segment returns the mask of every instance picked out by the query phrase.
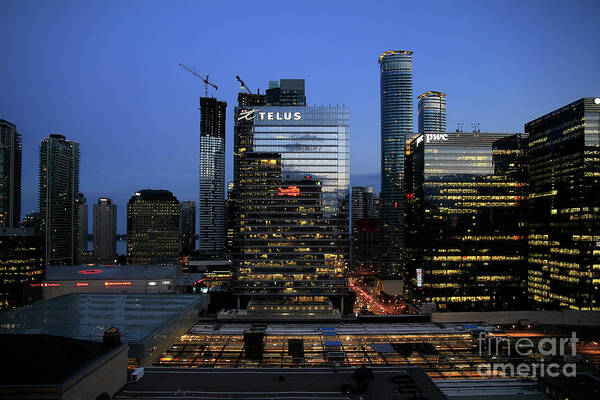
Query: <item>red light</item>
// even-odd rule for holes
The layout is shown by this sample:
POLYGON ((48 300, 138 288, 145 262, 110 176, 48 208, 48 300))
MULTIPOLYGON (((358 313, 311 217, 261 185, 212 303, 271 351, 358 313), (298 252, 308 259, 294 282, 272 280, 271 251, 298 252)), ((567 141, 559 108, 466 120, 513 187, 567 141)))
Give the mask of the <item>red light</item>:
POLYGON ((86 282, 79 282, 75 285, 79 287, 82 286, 86 286, 90 285, 86 282))
POLYGON ((131 282, 110 282, 106 281, 104 282, 105 286, 126 286, 131 285, 131 282))
POLYGON ((43 285, 40 283, 33 283, 29 285, 32 287, 39 287, 43 285))
POLYGON ((290 186, 286 188, 278 188, 279 192, 278 194, 281 196, 299 196, 300 194, 300 189, 296 186, 290 186))
POLYGON ((41 286, 44 287, 59 287, 60 285, 60 283, 42 283, 41 286))
POLYGON ((396 202, 394 202, 394 207, 397 208, 398 207, 398 203, 396 202))
POLYGON ((86 275, 91 274, 98 274, 103 272, 103 270, 99 269, 90 269, 86 270, 81 270, 77 273, 86 275))

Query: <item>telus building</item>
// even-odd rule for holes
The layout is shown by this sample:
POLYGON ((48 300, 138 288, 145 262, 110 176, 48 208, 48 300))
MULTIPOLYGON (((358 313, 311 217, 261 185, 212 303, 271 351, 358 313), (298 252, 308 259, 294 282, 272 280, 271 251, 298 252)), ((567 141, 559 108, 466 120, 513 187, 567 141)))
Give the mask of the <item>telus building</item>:
MULTIPOLYGON (((235 226, 233 255, 235 266, 235 289, 239 300, 249 301, 248 310, 288 314, 321 315, 339 307, 341 298, 347 293, 345 277, 348 253, 349 163, 349 112, 345 106, 305 106, 304 80, 293 80, 293 92, 287 91, 284 103, 279 102, 276 96, 267 94, 250 105, 237 106, 235 110, 235 191, 234 200, 235 226)), ((279 91, 283 92, 287 80, 282 80, 279 91)))

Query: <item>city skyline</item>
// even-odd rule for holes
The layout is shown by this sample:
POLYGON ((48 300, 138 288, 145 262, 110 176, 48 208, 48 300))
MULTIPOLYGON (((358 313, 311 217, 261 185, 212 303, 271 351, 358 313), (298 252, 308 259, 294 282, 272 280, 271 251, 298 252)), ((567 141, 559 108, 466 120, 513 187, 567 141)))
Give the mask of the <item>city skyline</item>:
MULTIPOLYGON (((291 32, 275 37, 267 33, 244 47, 236 43, 239 19, 229 16, 235 11, 261 23, 261 12, 242 5, 217 7, 213 10, 226 33, 217 45, 199 42, 203 32, 208 32, 215 23, 210 17, 197 26, 184 4, 159 14, 156 7, 140 5, 135 17, 117 5, 106 9, 95 4, 86 9, 74 3, 34 7, 6 2, 2 9, 13 16, 0 30, 27 32, 20 37, 0 34, 0 42, 14 61, 0 66, 2 83, 12 95, 1 98, 2 118, 15 124, 23 137, 23 185, 22 216, 37 210, 37 164, 38 140, 58 132, 81 144, 81 192, 92 202, 101 197, 112 197, 119 208, 118 233, 125 233, 125 205, 130 196, 139 189, 170 189, 180 200, 197 200, 197 129, 198 125, 197 100, 204 91, 202 83, 176 66, 182 61, 209 75, 220 86, 216 96, 234 105, 239 88, 234 76, 239 73, 251 89, 265 91, 272 76, 306 79, 313 104, 333 102, 350 106, 352 185, 371 185, 379 193, 379 148, 372 143, 379 134, 378 56, 384 50, 402 48, 413 51, 413 118, 416 122, 416 95, 435 87, 448 95, 448 130, 453 131, 457 122, 464 122, 466 132, 472 122, 479 122, 483 131, 522 131, 524 123, 552 109, 600 91, 600 84, 591 77, 599 56, 588 50, 593 25, 585 23, 599 6, 592 1, 570 5, 534 2, 521 6, 515 14, 511 2, 480 4, 470 3, 437 4, 432 10, 410 5, 407 10, 415 15, 414 21, 386 26, 376 32, 369 28, 380 18, 389 21, 397 4, 383 2, 378 9, 365 11, 353 6, 341 11, 337 20, 326 17, 335 11, 334 5, 324 5, 316 15, 299 3, 273 10, 276 16, 292 12, 312 18, 316 29, 311 35, 331 35, 335 40, 327 44, 297 40, 291 32), (158 38, 145 26, 159 15, 182 24, 158 38), (551 22, 552 30, 528 28, 528 19, 533 17, 551 22), (414 29, 426 15, 431 22, 430 36, 414 29), (123 144, 105 152, 95 150, 113 142, 123 144), (306 60, 321 60, 331 68, 323 69, 306 60), (75 63, 65 49, 79 49, 75 63), (144 47, 143 38, 153 38, 153 47, 144 47), (476 37, 481 30, 490 34, 489 40, 476 37), (278 60, 265 68, 264 57, 278 60), (168 144, 160 140, 161 136, 177 138, 168 144), (76 36, 85 24, 85 40, 76 36), (143 49, 129 53, 129 46, 139 46, 143 49), (558 62, 555 54, 566 54, 558 62), (354 67, 343 70, 350 61, 354 67), (38 43, 39 36, 48 38, 38 43)), ((232 178, 232 146, 226 146, 226 181, 232 178)), ((231 111, 227 116, 227 143, 232 143, 233 119, 231 111)), ((278 22, 267 28, 276 30, 285 22, 278 22)))

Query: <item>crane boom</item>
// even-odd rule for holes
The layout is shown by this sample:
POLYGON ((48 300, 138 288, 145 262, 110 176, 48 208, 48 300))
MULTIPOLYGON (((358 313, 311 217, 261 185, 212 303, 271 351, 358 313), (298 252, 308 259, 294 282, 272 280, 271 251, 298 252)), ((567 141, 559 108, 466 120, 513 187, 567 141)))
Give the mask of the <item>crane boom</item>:
POLYGON ((194 75, 199 78, 204 82, 205 86, 205 92, 207 97, 208 95, 208 84, 216 90, 218 90, 218 86, 212 83, 208 80, 209 76, 208 74, 204 77, 196 72, 193 68, 190 68, 183 64, 184 63, 179 63, 178 65, 194 75))
POLYGON ((236 75, 236 79, 240 82, 241 86, 241 90, 245 89, 249 92, 247 93, 252 93, 250 89, 246 86, 245 82, 238 76, 240 75, 236 75))

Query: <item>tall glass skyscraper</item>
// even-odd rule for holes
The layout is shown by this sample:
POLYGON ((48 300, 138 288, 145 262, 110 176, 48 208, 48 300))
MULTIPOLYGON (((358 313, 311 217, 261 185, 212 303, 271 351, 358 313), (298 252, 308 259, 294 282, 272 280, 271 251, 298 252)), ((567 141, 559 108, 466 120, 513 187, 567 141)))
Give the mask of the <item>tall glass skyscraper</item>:
POLYGON ((349 113, 345 106, 240 106, 235 108, 236 144, 235 153, 237 169, 234 193, 235 219, 234 243, 235 283, 236 293, 246 298, 270 300, 286 298, 296 304, 322 301, 347 294, 345 277, 348 254, 349 206, 349 113))
POLYGON ((199 251, 208 254, 221 254, 224 250, 225 236, 225 134, 226 102, 219 101, 215 98, 201 97, 200 102, 201 117, 200 130, 199 183, 199 200, 198 204, 199 226, 199 251))
POLYGON ((446 95, 443 93, 435 91, 429 91, 418 96, 418 133, 443 133, 447 131, 446 126, 446 95))
POLYGON ((80 156, 78 143, 67 140, 62 134, 51 134, 41 142, 39 158, 39 207, 42 218, 42 224, 41 229, 45 237, 47 265, 71 265, 75 264, 77 249, 78 215, 76 207, 76 199, 79 192, 79 164, 80 156))
POLYGON ((412 61, 412 51, 398 50, 385 51, 379 58, 380 72, 381 117, 381 198, 382 206, 381 210, 382 258, 383 266, 382 273, 390 275, 396 275, 402 267, 402 262, 404 242, 404 159, 406 135, 413 132, 412 61))
POLYGON ((529 244, 528 263, 528 293, 536 309, 564 309, 600 311, 600 98, 583 98, 525 124, 525 132, 529 134, 529 158, 530 180, 528 235, 529 244))
POLYGON ((21 136, 16 130, 16 126, 6 120, 0 119, 0 226, 13 227, 18 227, 20 223, 21 209, 21 183, 22 153, 21 136))

